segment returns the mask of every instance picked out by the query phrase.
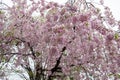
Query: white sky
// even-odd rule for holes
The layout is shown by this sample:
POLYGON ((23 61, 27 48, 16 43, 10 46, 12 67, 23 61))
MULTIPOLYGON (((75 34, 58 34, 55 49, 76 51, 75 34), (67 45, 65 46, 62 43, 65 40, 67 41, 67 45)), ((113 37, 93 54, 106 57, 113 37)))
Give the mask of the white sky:
MULTIPOLYGON (((112 12, 113 12, 114 17, 118 20, 120 20, 120 0, 104 0, 105 4, 106 5, 110 7, 112 12)), ((52 1, 57 2, 61 4, 63 4, 68 0, 46 0, 48 1, 52 1)), ((11 0, 1 0, 4 2, 9 5, 11 5, 11 3, 12 5, 11 0)), ((94 1, 100 1, 98 0, 91 0, 94 1)))
MULTIPOLYGON (((114 17, 118 20, 120 20, 120 0, 103 0, 105 1, 105 5, 109 6, 111 10, 113 13, 114 17)), ((57 2, 61 4, 63 4, 68 0, 46 0, 49 1, 53 1, 57 2)), ((19 80, 17 79, 22 80, 17 76, 11 76, 9 80, 19 80)), ((10 6, 12 4, 11 1, 12 0, 1 0, 10 6)), ((99 0, 95 0, 93 1, 97 1, 99 0)))
POLYGON ((105 0, 105 4, 109 6, 110 7, 112 12, 113 12, 114 17, 118 20, 120 20, 120 0, 105 0))

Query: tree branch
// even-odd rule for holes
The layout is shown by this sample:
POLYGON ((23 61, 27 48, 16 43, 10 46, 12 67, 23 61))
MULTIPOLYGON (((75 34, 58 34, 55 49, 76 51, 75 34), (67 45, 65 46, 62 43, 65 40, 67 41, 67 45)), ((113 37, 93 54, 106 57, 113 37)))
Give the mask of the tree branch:
POLYGON ((48 80, 51 80, 51 78, 54 72, 56 72, 59 68, 60 61, 64 52, 66 49, 66 47, 63 47, 61 53, 62 51, 62 53, 56 62, 55 66, 51 69, 51 73, 48 77, 48 80))
POLYGON ((35 53, 32 46, 31 46, 29 42, 27 42, 28 46, 29 47, 31 52, 34 57, 35 58, 36 58, 35 53))
POLYGON ((15 38, 17 39, 23 42, 23 43, 27 43, 28 46, 34 58, 36 58, 35 51, 34 52, 32 45, 31 47, 30 42, 26 42, 26 41, 19 38, 15 38))
POLYGON ((0 54, 1 55, 18 55, 27 56, 32 54, 27 54, 15 53, 2 53, 4 54, 0 54))

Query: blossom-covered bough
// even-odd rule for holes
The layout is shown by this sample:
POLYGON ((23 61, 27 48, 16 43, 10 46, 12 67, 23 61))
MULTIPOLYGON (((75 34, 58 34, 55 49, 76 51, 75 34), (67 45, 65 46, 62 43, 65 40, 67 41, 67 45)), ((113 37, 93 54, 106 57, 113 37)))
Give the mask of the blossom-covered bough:
MULTIPOLYGON (((61 5, 57 3, 44 1, 45 0, 38 0, 38 2, 31 0, 29 2, 26 0, 12 0, 13 6, 8 8, 6 13, 1 10, 0 13, 0 60, 1 64, 6 63, 10 64, 3 64, 9 66, 11 64, 8 63, 14 64, 10 67, 16 68, 21 66, 27 73, 29 77, 29 80, 56 80, 54 79, 61 80, 102 80, 116 80, 120 78, 120 38, 120 34, 110 28, 115 26, 120 27, 120 22, 113 17, 112 13, 108 7, 104 6, 104 2, 101 0, 99 4, 104 7, 104 13, 101 12, 100 9, 93 5, 94 2, 88 2, 85 0, 69 0, 65 5, 61 5)), ((1 70, 3 66, 2 65, 1 70)))

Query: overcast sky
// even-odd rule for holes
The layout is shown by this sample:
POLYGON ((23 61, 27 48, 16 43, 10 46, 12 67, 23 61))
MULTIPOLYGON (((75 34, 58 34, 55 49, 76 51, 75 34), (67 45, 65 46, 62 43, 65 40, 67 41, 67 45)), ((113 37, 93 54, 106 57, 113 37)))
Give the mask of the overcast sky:
MULTIPOLYGON (((105 5, 109 6, 111 9, 115 18, 118 20, 120 20, 120 0, 104 0, 105 1, 105 5)), ((64 4, 67 0, 47 0, 47 1, 54 1, 54 2, 57 2, 61 4, 64 4)), ((6 4, 11 5, 12 3, 11 3, 11 0, 1 0, 6 3, 6 4)), ((94 1, 99 1, 99 0, 94 0, 94 1)), ((93 1, 93 0, 92 0, 93 1)))

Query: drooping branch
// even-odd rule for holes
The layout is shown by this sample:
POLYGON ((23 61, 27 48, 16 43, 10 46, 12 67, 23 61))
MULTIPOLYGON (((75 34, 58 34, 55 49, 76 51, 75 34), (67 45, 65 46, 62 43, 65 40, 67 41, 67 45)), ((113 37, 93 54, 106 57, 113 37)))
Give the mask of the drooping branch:
POLYGON ((25 66, 27 67, 23 67, 27 70, 27 72, 30 78, 30 80, 34 80, 34 74, 32 70, 29 66, 25 66))
POLYGON ((16 53, 2 53, 4 54, 0 54, 1 55, 17 55, 28 56, 32 54, 28 54, 16 53))

